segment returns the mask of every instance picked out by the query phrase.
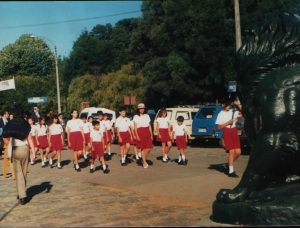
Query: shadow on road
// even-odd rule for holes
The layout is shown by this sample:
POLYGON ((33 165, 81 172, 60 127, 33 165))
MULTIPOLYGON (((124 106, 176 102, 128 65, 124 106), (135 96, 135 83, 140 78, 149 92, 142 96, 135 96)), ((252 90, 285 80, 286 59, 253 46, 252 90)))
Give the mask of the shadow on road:
POLYGON ((222 163, 218 164, 210 164, 210 167, 209 165, 208 169, 215 170, 216 170, 222 173, 227 174, 228 172, 228 164, 226 163, 222 163))
POLYGON ((53 186, 51 183, 52 182, 44 182, 39 185, 35 185, 28 188, 27 191, 28 201, 29 203, 34 196, 39 194, 45 191, 47 192, 45 193, 49 193, 51 190, 53 186))
POLYGON ((61 162, 61 166, 63 167, 67 165, 72 161, 70 160, 64 160, 62 161, 61 162))

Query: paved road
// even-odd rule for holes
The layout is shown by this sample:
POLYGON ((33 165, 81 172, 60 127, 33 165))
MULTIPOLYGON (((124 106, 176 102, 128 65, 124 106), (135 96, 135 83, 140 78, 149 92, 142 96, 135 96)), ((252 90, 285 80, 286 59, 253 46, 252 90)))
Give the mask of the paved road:
MULTIPOLYGON (((241 178, 230 178, 216 169, 207 168, 213 164, 220 164, 226 162, 226 155, 221 148, 201 148, 191 147, 187 149, 186 154, 189 161, 187 166, 178 166, 176 162, 163 163, 156 158, 161 155, 160 147, 154 147, 149 158, 154 164, 147 169, 137 166, 134 162, 124 167, 120 166, 119 157, 116 153, 108 163, 111 171, 107 176, 100 169, 93 174, 89 174, 89 167, 83 168, 80 173, 74 171, 71 161, 71 151, 63 151, 64 166, 62 170, 48 167, 42 169, 40 163, 29 167, 28 182, 28 193, 31 197, 30 203, 22 206, 17 203, 16 196, 15 184, 11 177, 5 179, 0 175, 0 190, 1 194, 0 203, 0 227, 62 227, 130 226, 228 226, 224 224, 216 223, 210 220, 212 202, 220 188, 234 188, 241 178)), ((240 157, 236 164, 236 172, 241 175, 246 166, 249 157, 245 155, 240 157)), ((169 157, 176 159, 178 154, 174 147, 169 157)), ((113 152, 118 153, 118 146, 113 145, 113 152)), ((0 160, 0 167, 2 172, 3 160, 0 160)))

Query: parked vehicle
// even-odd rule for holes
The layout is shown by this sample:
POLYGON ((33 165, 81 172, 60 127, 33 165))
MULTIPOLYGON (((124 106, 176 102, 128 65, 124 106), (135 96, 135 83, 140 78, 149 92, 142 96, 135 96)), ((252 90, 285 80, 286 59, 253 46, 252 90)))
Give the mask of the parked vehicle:
MULTIPOLYGON (((187 128, 187 132, 189 141, 193 140, 194 138, 192 135, 192 125, 193 119, 197 112, 200 106, 176 106, 178 107, 166 108, 167 114, 167 116, 170 120, 171 125, 173 125, 178 122, 176 120, 178 116, 183 116, 184 118, 184 124, 185 124, 187 128)), ((155 140, 156 140, 157 132, 155 128, 157 122, 156 121, 157 117, 158 119, 158 114, 160 110, 157 111, 154 121, 154 132, 153 130, 155 140)))
POLYGON ((98 111, 102 111, 103 113, 107 113, 109 117, 110 121, 111 120, 114 124, 116 120, 116 112, 112 110, 104 108, 96 107, 87 107, 89 108, 84 108, 80 113, 79 117, 81 118, 82 115, 87 115, 87 117, 92 116, 95 120, 97 117, 97 113, 98 111))
MULTIPOLYGON (((216 124, 215 124, 217 117, 219 113, 222 109, 222 106, 217 104, 213 104, 215 105, 206 105, 200 108, 194 118, 192 126, 192 137, 195 137, 196 140, 216 140, 220 141, 220 145, 222 145, 221 141, 222 135, 222 130, 218 129, 216 124)), ((248 150, 250 146, 246 135, 244 129, 244 118, 241 119, 236 122, 236 126, 238 130, 238 134, 240 138, 242 150, 248 150)))

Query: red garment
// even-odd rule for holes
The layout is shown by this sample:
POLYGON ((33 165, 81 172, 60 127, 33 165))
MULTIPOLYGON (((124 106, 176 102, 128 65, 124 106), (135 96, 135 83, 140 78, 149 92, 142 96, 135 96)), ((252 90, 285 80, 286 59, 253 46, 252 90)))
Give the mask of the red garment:
POLYGON ((137 145, 138 145, 138 148, 143 149, 152 149, 153 147, 151 136, 150 132, 149 127, 140 127, 142 128, 137 128, 137 132, 140 139, 140 140, 137 145))
POLYGON ((84 133, 85 143, 86 146, 90 141, 90 133, 84 133))
POLYGON ((119 132, 119 134, 122 140, 122 141, 121 143, 119 139, 119 145, 124 145, 128 143, 130 144, 131 142, 130 134, 127 130, 127 132, 119 132))
POLYGON ((61 134, 56 134, 58 135, 51 135, 50 139, 51 145, 51 151, 59 151, 63 149, 63 144, 61 136, 61 134))
POLYGON ((223 136, 225 148, 226 150, 239 149, 241 148, 240 142, 240 138, 239 138, 237 129, 236 127, 230 128, 225 127, 224 129, 223 127, 223 136))
POLYGON ((186 137, 184 136, 176 136, 176 141, 177 149, 179 150, 183 150, 187 148, 187 146, 186 137))
POLYGON ((112 130, 107 130, 107 137, 108 139, 107 143, 112 143, 112 130))
POLYGON ((76 151, 84 150, 83 149, 83 137, 81 132, 79 131, 75 131, 77 132, 70 132, 70 137, 69 135, 71 146, 69 149, 76 151))
POLYGON ((169 135, 169 130, 167 129, 159 128, 159 132, 161 137, 157 139, 159 140, 158 141, 166 143, 164 142, 170 142, 171 140, 171 139, 169 135))
POLYGON ((103 142, 92 142, 92 147, 93 145, 94 150, 92 150, 92 154, 91 152, 92 158, 96 159, 95 158, 99 157, 99 158, 104 156, 104 153, 103 142))
POLYGON ((44 135, 42 136, 38 136, 38 138, 39 146, 37 146, 41 149, 44 149, 48 147, 49 147, 47 136, 48 135, 44 135))

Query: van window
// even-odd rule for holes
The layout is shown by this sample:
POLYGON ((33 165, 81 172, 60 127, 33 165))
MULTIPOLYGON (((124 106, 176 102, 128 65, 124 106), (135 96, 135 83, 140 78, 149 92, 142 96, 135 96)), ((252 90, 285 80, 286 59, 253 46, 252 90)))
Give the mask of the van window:
POLYGON ((202 108, 198 113, 196 116, 196 118, 201 119, 208 119, 213 118, 214 114, 216 110, 216 108, 202 108))
POLYGON ((190 118, 189 112, 187 111, 180 111, 176 112, 176 114, 175 118, 176 120, 178 116, 183 116, 184 118, 184 120, 189 120, 190 118))
POLYGON ((197 113, 198 112, 191 112, 192 119, 194 119, 194 118, 197 113))

